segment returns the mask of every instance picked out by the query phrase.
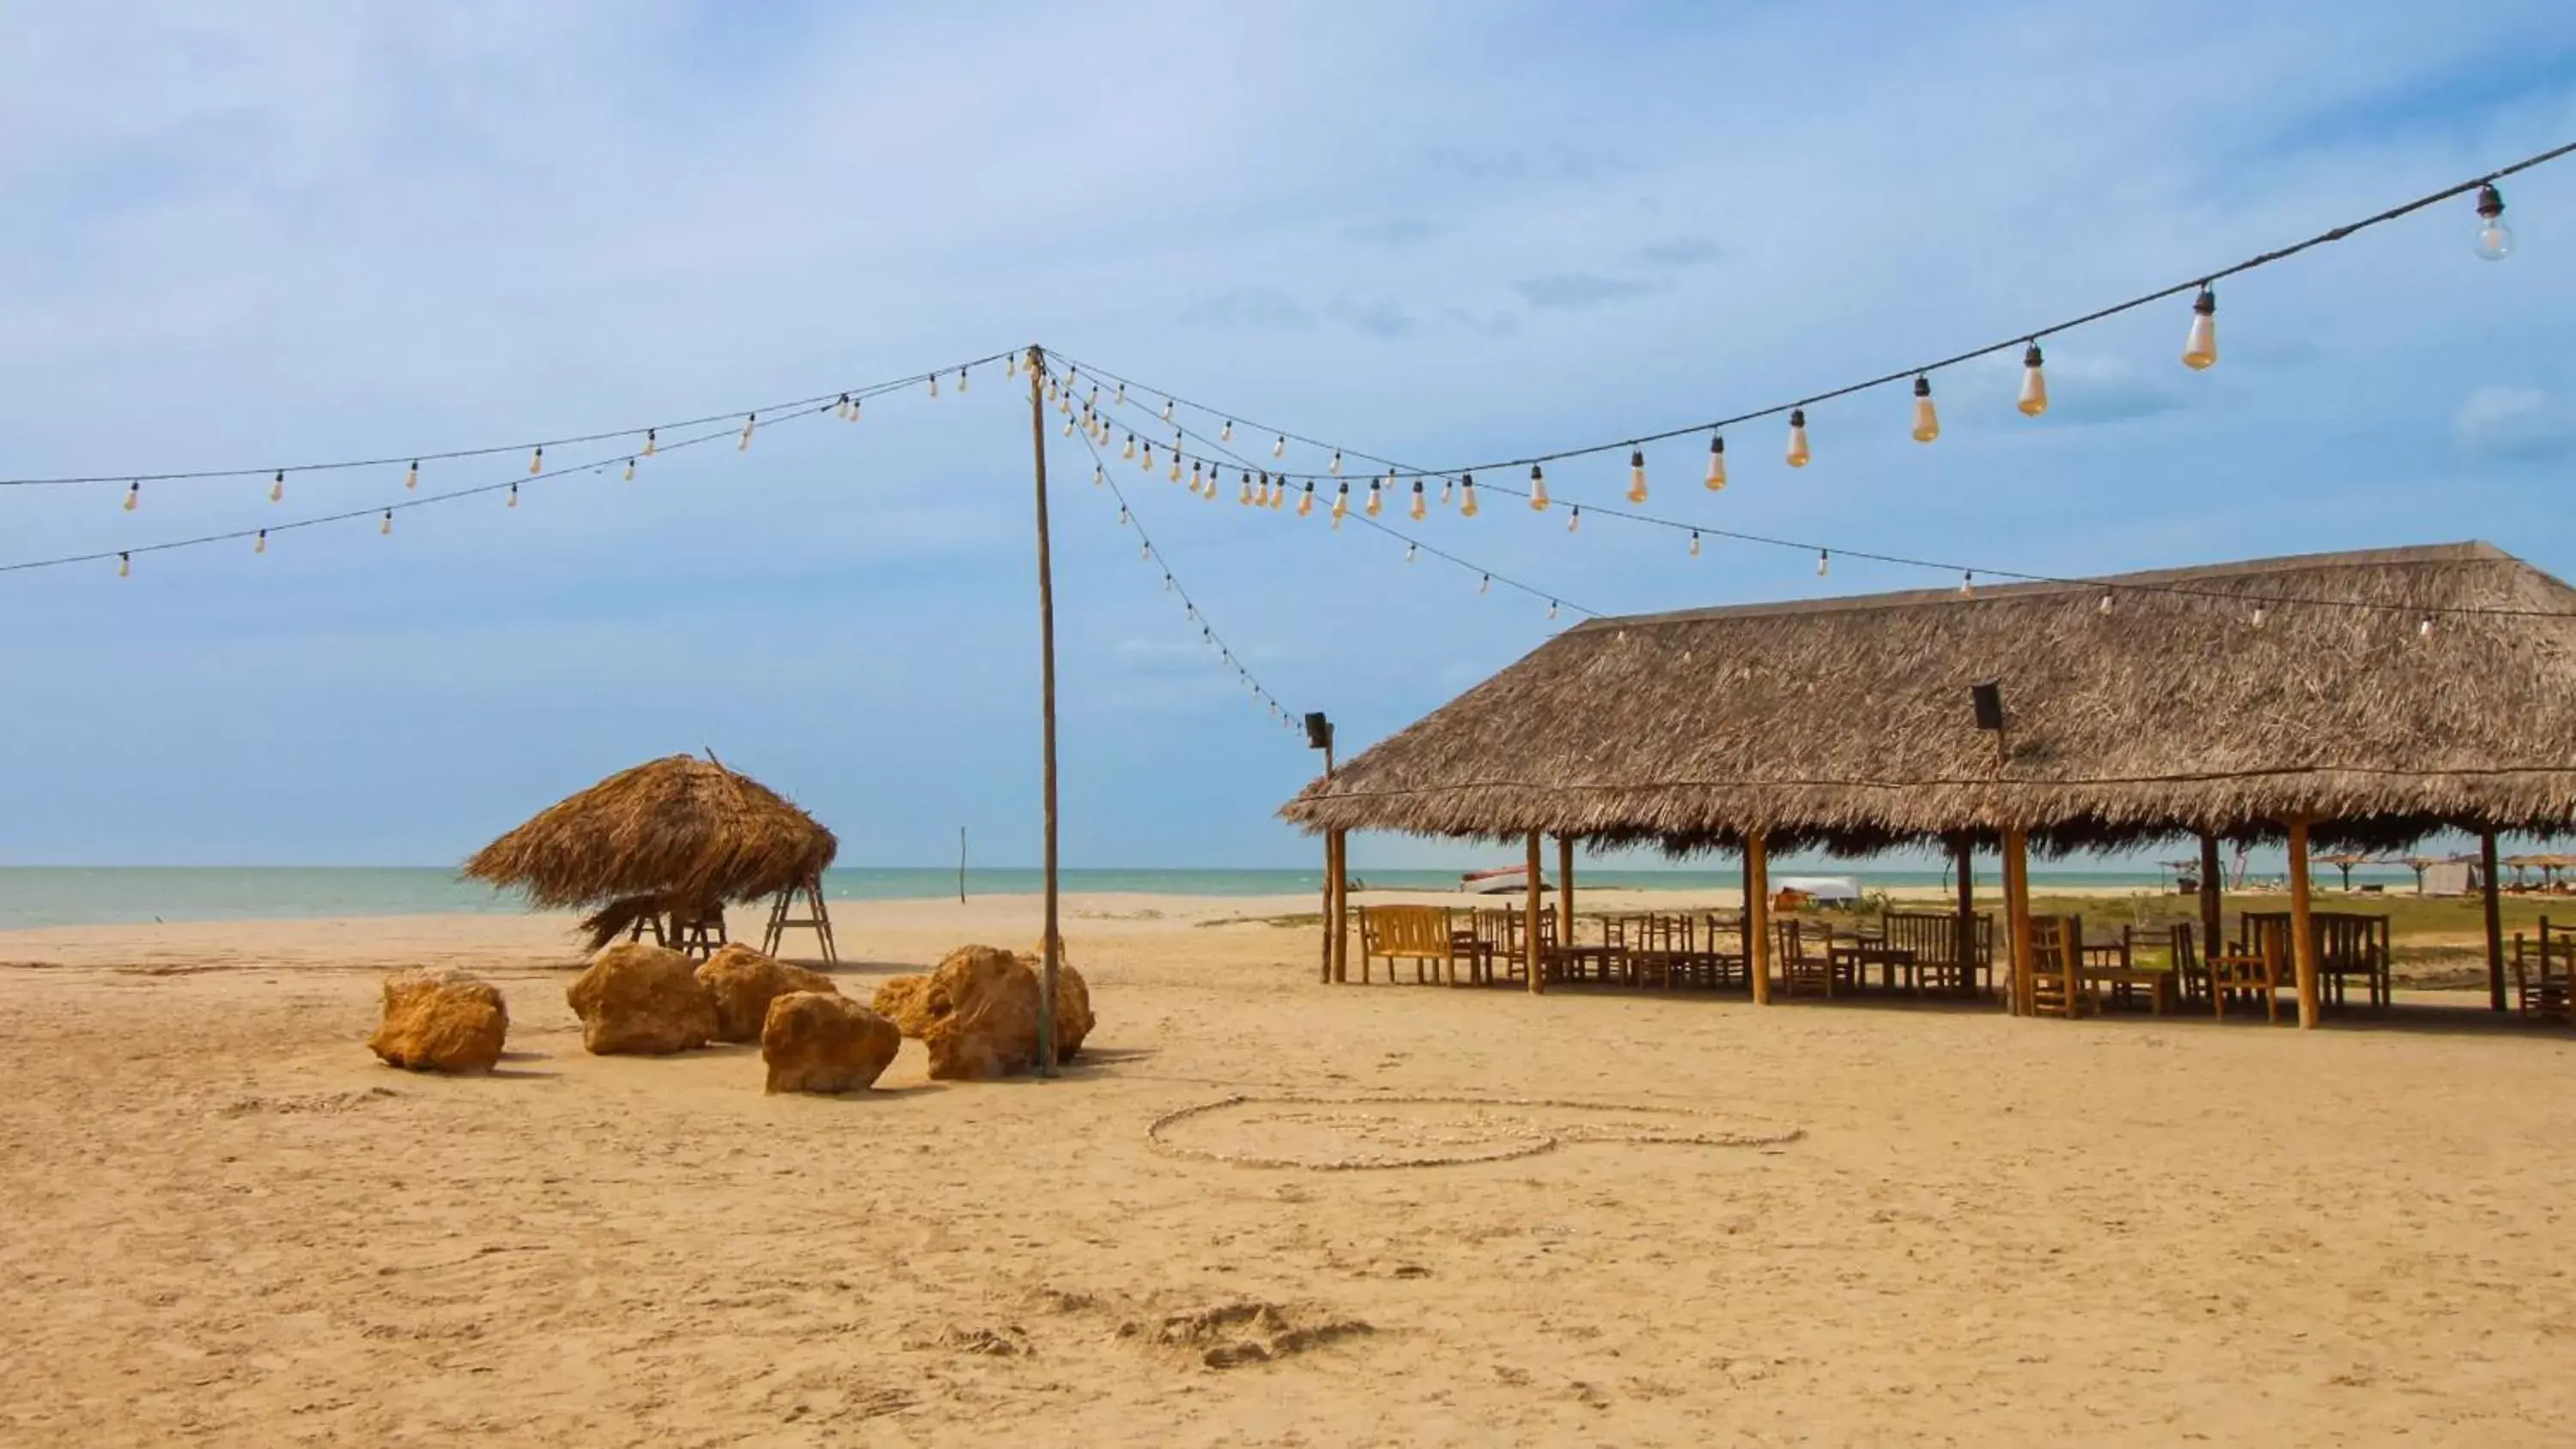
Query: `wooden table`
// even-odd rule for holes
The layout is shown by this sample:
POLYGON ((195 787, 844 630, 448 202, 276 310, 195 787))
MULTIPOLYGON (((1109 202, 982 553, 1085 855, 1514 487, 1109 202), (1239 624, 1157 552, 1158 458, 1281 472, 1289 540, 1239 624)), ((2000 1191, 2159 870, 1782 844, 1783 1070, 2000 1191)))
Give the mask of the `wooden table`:
POLYGON ((1830 959, 1838 965, 1849 964, 1855 988, 1865 983, 1866 969, 1873 964, 1880 968, 1883 988, 1892 992, 1896 989, 1896 977, 1899 969, 1907 973, 1909 983, 1919 995, 1921 982, 1915 977, 1916 953, 1910 948, 1887 946, 1880 941, 1862 940, 1847 944, 1836 944, 1829 947, 1830 959))

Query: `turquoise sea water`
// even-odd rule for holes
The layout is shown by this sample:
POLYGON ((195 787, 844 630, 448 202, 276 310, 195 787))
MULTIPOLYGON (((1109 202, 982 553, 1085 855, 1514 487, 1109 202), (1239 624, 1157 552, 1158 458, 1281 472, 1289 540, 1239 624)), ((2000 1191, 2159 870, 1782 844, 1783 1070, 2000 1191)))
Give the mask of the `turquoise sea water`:
MULTIPOLYGON (((524 902, 434 868, 142 868, 0 867, 0 929, 96 924, 456 913, 520 913, 524 902)), ((1061 879, 1066 892, 1229 896, 1310 896, 1321 889, 1319 870, 1067 869, 1061 879)), ((959 883, 955 869, 856 867, 829 871, 825 891, 834 899, 932 899, 954 897, 959 883)), ((1637 889, 1703 889, 1737 884, 1736 871, 1578 869, 1578 884, 1637 889)), ((2153 889, 2160 883, 2155 871, 2048 870, 2033 870, 2033 885, 2104 890, 2153 889)), ((1775 866, 1775 876, 1811 873, 1854 877, 1864 888, 1945 883, 1940 870, 1866 870, 1825 866, 1804 871, 1775 866)), ((1036 869, 973 869, 964 877, 968 896, 1034 894, 1043 887, 1036 869)), ((1363 871, 1357 873, 1367 887, 1448 890, 1457 884, 1457 871, 1363 871)), ((2403 872, 2356 872, 2356 879, 2411 879, 2403 872)), ((1993 885, 1981 868, 1980 887, 1993 885)))

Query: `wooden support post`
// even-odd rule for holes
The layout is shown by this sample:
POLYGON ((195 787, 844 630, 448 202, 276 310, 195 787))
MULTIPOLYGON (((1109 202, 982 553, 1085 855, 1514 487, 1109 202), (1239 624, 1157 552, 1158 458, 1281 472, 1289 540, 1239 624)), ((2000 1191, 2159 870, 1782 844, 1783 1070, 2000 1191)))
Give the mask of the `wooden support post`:
MULTIPOLYGON (((1330 917, 1327 923, 1330 940, 1332 979, 1337 983, 1346 982, 1349 946, 1348 855, 1347 832, 1338 829, 1331 832, 1332 852, 1330 917)), ((1364 959, 1364 980, 1367 967, 1364 959)))
POLYGON ((1746 956, 1752 1001, 1758 1005, 1769 1004, 1772 954, 1766 831, 1750 831, 1746 839, 1745 854, 1748 893, 1746 903, 1746 956))
POLYGON ((1320 978, 1325 985, 1333 982, 1332 940, 1333 936, 1332 923, 1336 906, 1336 879, 1339 838, 1337 832, 1328 830, 1324 835, 1323 856, 1323 879, 1319 920, 1320 978))
POLYGON ((1976 978, 1974 967, 1976 924, 1973 878, 1973 838, 1964 832, 1954 842, 1955 869, 1957 873, 1956 894, 1956 958, 1964 991, 1973 996, 1976 978))
POLYGON ((1528 835, 1526 849, 1526 908, 1523 937, 1528 991, 1534 995, 1545 994, 1545 961, 1540 942, 1542 911, 1543 858, 1541 833, 1534 831, 1528 835))
POLYGON ((1059 852, 1055 664, 1050 534, 1046 469, 1046 427, 1042 349, 1033 345, 1028 349, 1034 449, 1036 549, 1041 647, 1041 680, 1044 891, 1041 976, 1038 1009, 1038 1076, 1049 1079, 1057 1074, 1055 1007, 1061 954, 1059 908, 1059 852))
POLYGON ((2500 913, 2498 874, 2498 843, 2494 830, 2486 829, 2481 832, 2482 899, 2491 1009, 2500 1013, 2507 1009, 2504 969, 2504 952, 2500 913))
POLYGON ((2214 833, 2203 831, 2199 837, 2201 872, 2199 906, 2203 939, 2199 946, 2200 958, 2205 964, 2212 954, 2220 950, 2223 930, 2223 903, 2219 841, 2214 833))
POLYGON ((2011 988, 2008 994, 2012 1015, 2031 1015, 2034 1010, 2034 957, 2028 881, 2026 832, 2018 828, 2007 828, 2003 833, 2003 873, 2010 944, 2011 988))
POLYGON ((2288 822, 2289 879, 2291 918, 2291 944, 2296 973, 2299 1023, 2304 1030, 2318 1026, 2320 1008, 2315 947, 2312 930, 2309 860, 2310 823, 2305 815, 2293 815, 2288 822))
POLYGON ((1575 845, 1572 837, 1559 835, 1558 924, 1558 939, 1561 946, 1571 946, 1574 941, 1575 895, 1575 845))

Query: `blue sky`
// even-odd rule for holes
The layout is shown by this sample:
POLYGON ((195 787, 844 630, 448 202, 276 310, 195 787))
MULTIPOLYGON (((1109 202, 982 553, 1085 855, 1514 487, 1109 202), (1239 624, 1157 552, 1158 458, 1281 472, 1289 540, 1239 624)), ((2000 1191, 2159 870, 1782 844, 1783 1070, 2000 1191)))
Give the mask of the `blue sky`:
MULTIPOLYGON (((642 423, 851 386, 1036 340, 1217 405, 1394 456, 1455 462, 1617 437, 1766 404, 2015 332, 2212 267, 2576 136, 2576 20, 2561 3, 2049 6, 1427 4, 763 7, 566 1, 549 5, 24 7, 0 47, 3 474, 114 473, 424 451, 642 423)), ((0 577, 10 767, 0 770, 0 862, 447 864, 559 795, 645 756, 709 746, 825 817, 852 864, 938 863, 967 824, 987 864, 1035 861, 1037 752, 1026 412, 993 370, 964 397, 888 396, 856 427, 810 421, 612 477, 538 480, 515 511, 493 498, 246 545, 0 577)), ((2480 264, 2465 203, 2406 220, 2223 288, 2221 366, 2184 372, 2181 303, 2052 342, 2053 412, 2017 417, 2006 363, 1941 374, 1942 441, 1911 444, 1897 388, 1815 410, 1815 464, 1791 474, 1768 425, 1731 436, 1734 487, 1705 495, 1697 441, 1654 451, 1658 510, 1711 524, 2007 568, 2082 572, 2475 536, 2576 575, 2566 478, 2575 452, 2576 160, 2508 186, 2521 255, 2480 264)), ((1065 440, 1055 441, 1066 858, 1072 865, 1306 865, 1313 850, 1271 817, 1315 763, 1210 660, 1065 440)), ((1374 535, 1139 485, 1137 508, 1222 633, 1292 707, 1330 710, 1349 748, 1389 732, 1573 622, 1374 535)), ((1633 611, 1947 581, 1722 544, 1691 560, 1671 534, 1495 507, 1425 524, 1425 539, 1604 611, 1633 611)), ((399 502, 396 469, 294 478, 281 505, 255 480, 154 486, 129 516, 115 487, 8 491, 0 563, 399 502)), ((1360 866, 1483 861, 1490 849, 1371 840, 1360 866)), ((1551 471, 1560 498, 1616 500, 1624 459, 1551 471)), ((426 469, 424 491, 509 478, 502 460, 426 469)))

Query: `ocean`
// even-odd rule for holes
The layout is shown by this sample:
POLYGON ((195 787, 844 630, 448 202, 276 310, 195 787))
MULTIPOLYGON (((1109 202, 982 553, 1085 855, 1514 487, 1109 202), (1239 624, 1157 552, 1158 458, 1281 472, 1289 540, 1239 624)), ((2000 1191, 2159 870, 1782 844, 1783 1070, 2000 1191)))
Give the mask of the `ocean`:
MULTIPOLYGON (((527 908, 518 895, 498 893, 439 868, 308 868, 0 867, 0 929, 131 923, 458 913, 516 914, 527 908)), ((1312 896, 1321 890, 1320 870, 1095 869, 1063 870, 1062 887, 1067 893, 1232 896, 1312 896)), ((932 899, 954 897, 960 880, 954 868, 835 868, 826 876, 826 894, 833 899, 932 899)), ((1737 884, 1733 868, 1701 870, 1578 869, 1577 884, 1630 889, 1703 889, 1737 884)), ((2034 868, 2033 886, 2102 891, 2155 890, 2161 882, 2154 870, 2034 868)), ((1940 869, 1857 870, 1830 864, 1795 869, 1775 865, 1774 875, 1821 874, 1852 877, 1864 888, 1945 885, 1940 869)), ((1042 875, 1034 867, 969 869, 963 883, 970 896, 1034 894, 1042 889, 1042 875)), ((1360 870, 1356 877, 1370 888, 1449 890, 1458 882, 1455 870, 1360 870)), ((2406 871, 2364 871, 2355 879, 2412 880, 2406 871)), ((1988 868, 1979 869, 1980 889, 1995 888, 1988 868)))

